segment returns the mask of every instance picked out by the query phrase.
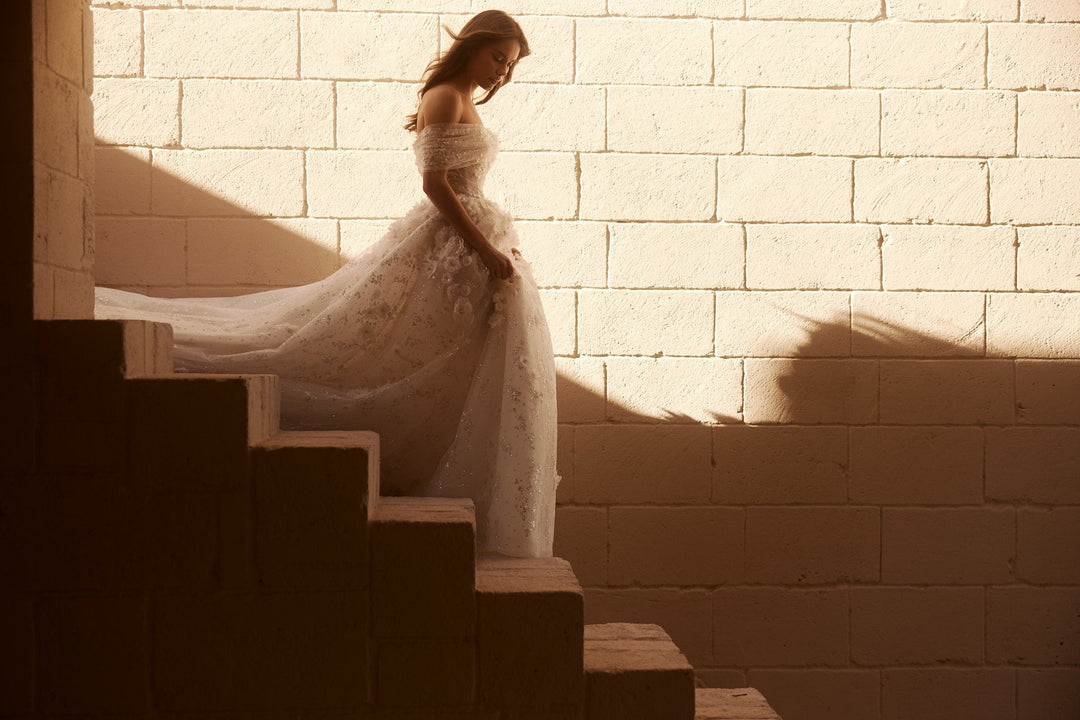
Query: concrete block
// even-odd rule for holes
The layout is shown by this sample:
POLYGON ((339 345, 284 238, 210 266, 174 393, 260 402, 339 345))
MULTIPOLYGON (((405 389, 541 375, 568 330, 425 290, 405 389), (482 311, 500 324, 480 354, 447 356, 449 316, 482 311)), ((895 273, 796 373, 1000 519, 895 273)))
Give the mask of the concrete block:
POLYGON ((249 489, 222 492, 219 496, 217 577, 221 587, 229 590, 254 589, 258 582, 255 565, 255 531, 254 504, 249 489))
POLYGON ((659 626, 612 623, 586 626, 585 643, 586 715, 593 720, 642 720, 660 716, 674 720, 691 720, 694 716, 694 685, 693 670, 684 656, 659 626))
POLYGON ((1024 0, 1020 9, 1020 17, 1021 21, 1064 22, 1072 20, 1080 20, 1080 8, 1074 7, 1071 3, 1060 0, 1024 0))
POLYGON ((158 597, 151 612, 150 624, 155 651, 152 671, 154 704, 164 712, 278 711, 317 708, 357 708, 365 701, 369 651, 367 635, 369 597, 363 592, 229 593, 214 595, 165 595, 158 597))
POLYGON ((713 637, 715 662, 721 665, 735 664, 805 666, 842 665, 849 662, 849 612, 848 589, 842 588, 813 590, 796 588, 758 587, 720 588, 714 591, 713 637))
POLYGON ((984 224, 988 219, 987 190, 988 177, 986 165, 983 161, 948 158, 915 158, 889 159, 863 158, 854 161, 854 217, 858 222, 901 223, 918 222, 984 224))
POLYGON ((809 22, 774 20, 733 20, 713 22, 713 38, 715 71, 713 78, 714 84, 736 86, 835 87, 848 85, 848 25, 835 22, 809 22))
POLYGON ((45 66, 35 65, 33 71, 34 100, 33 105, 34 116, 33 155, 36 162, 75 178, 79 177, 78 121, 79 117, 80 91, 45 66))
POLYGON ((1080 604, 1080 587, 1048 587, 1014 586, 987 588, 987 662, 1023 665, 1075 665, 1080 654, 1080 619, 1076 612, 1080 604))
POLYGON ((252 450, 256 528, 255 555, 261 583, 266 586, 365 588, 368 584, 368 520, 370 495, 368 469, 377 441, 368 433, 328 432, 324 433, 280 433, 252 450))
POLYGON ((93 66, 94 75, 99 77, 114 76, 133 77, 140 74, 142 66, 142 12, 134 9, 110 9, 102 7, 92 8, 94 37, 93 50, 94 61, 93 66))
POLYGON ((176 81, 117 78, 105 78, 97 79, 93 96, 94 110, 94 125, 97 141, 102 144, 160 146, 178 145, 180 141, 180 83, 176 81))
POLYGON ((989 52, 986 61, 986 76, 989 87, 1016 89, 1080 90, 1080 60, 1074 51, 1080 41, 1080 28, 1073 23, 1022 23, 994 23, 987 26, 989 52))
POLYGON ((395 220, 390 218, 382 220, 342 220, 338 222, 340 236, 339 241, 339 263, 343 265, 346 261, 360 256, 379 240, 383 238, 395 220))
POLYGON ((928 4, 915 0, 887 0, 887 14, 890 19, 941 21, 953 20, 994 21, 1011 21, 1017 19, 1017 4, 1009 0, 975 0, 973 2, 928 4))
POLYGON ((642 152, 715 154, 738 153, 742 148, 743 99, 741 90, 734 88, 661 86, 625 86, 615 85, 608 88, 606 109, 607 149, 625 152, 642 152), (649 132, 642 132, 643 127, 649 128, 649 132))
POLYGON ((137 363, 134 352, 127 353, 129 336, 142 332, 141 324, 122 321, 90 322, 83 321, 65 322, 36 323, 33 349, 36 368, 35 384, 37 415, 41 421, 81 421, 87 424, 97 423, 109 425, 123 421, 126 410, 127 390, 124 379, 127 374, 129 359, 137 363))
POLYGON ((989 720, 1008 720, 1014 717, 1015 705, 1015 676, 1012 668, 904 668, 884 669, 881 674, 881 694, 882 720, 897 720, 908 717, 916 717, 939 720, 967 713, 989 720))
POLYGON ((887 424, 924 425, 1011 424, 1014 418, 1013 397, 1013 367, 1011 361, 943 359, 939 360, 881 360, 880 421, 887 424))
POLYGON ((850 446, 849 475, 850 501, 876 505, 957 505, 980 504, 983 500, 983 434, 979 428, 911 427, 854 427, 849 429, 850 446))
POLYGON ((700 422, 709 423, 739 421, 742 411, 742 361, 738 359, 698 358, 613 358, 606 360, 608 401, 607 417, 619 421, 667 422, 672 423, 700 422))
POLYGON ((881 580, 886 583, 911 584, 975 585, 1012 582, 1014 578, 1015 548, 1015 510, 1011 507, 984 506, 959 508, 882 508, 881 580))
POLYGON ((868 224, 794 223, 746 224, 746 286, 752 289, 877 289, 881 286, 880 232, 877 226, 868 224))
POLYGON ((848 452, 847 429, 840 427, 783 427, 732 425, 713 428, 712 502, 718 504, 746 504, 843 503, 847 501, 847 479, 845 474, 848 452))
POLYGON ((333 147, 335 127, 333 83, 314 81, 190 79, 184 82, 183 122, 184 146, 190 149, 221 147, 257 148, 280 147, 323 148, 333 147))
POLYGON ((575 82, 585 84, 639 84, 694 85, 707 84, 712 78, 710 22, 698 19, 581 18, 576 21, 576 36, 575 51, 576 69, 575 82), (636 58, 634 62, 625 62, 628 57, 636 58))
POLYGON ((379 149, 410 150, 416 136, 404 129, 405 118, 417 110, 416 88, 413 84, 392 82, 361 82, 341 81, 334 84, 336 91, 336 114, 333 118, 337 148, 352 149, 379 149))
POLYGON ((556 357, 556 386, 559 422, 575 422, 600 421, 606 418, 605 366, 601 358, 578 358, 556 357))
POLYGON ((1001 357, 1080 358, 1080 328, 1076 321, 1080 308, 1080 296, 1069 293, 994 293, 987 295, 986 312, 987 355, 1001 357))
POLYGON ((609 226, 610 283, 612 287, 641 288, 737 288, 742 286, 744 270, 744 250, 743 231, 738 225, 717 223, 614 223, 609 226))
POLYGON ((524 14, 528 13, 562 15, 589 16, 601 15, 605 14, 605 4, 599 0, 509 0, 502 5, 509 14, 524 14))
POLYGON ((94 300, 94 280, 91 273, 87 270, 72 270, 54 267, 53 319, 88 319, 93 312, 94 300))
POLYGON ((98 147, 95 153, 95 209, 98 217, 108 215, 149 214, 151 197, 151 171, 150 150, 142 148, 120 148, 98 147))
POLYGON ((608 589, 597 588, 586 590, 586 622, 590 624, 609 623, 651 623, 660 625, 695 667, 712 665, 712 599, 708 590, 676 588, 669 589, 637 588, 608 589))
POLYGON ((709 220, 713 217, 716 182, 714 161, 710 157, 677 155, 621 154, 587 154, 580 157, 580 217, 587 219, 610 220, 694 221, 709 220))
POLYGON ((879 148, 879 93, 865 90, 797 89, 781 88, 748 88, 746 92, 746 124, 745 152, 766 155, 877 155, 879 148))
POLYGON ((786 584, 829 584, 847 582, 874 582, 880 578, 880 517, 878 508, 854 507, 747 507, 746 512, 746 581, 751 583, 786 584))
POLYGON ((475 565, 475 517, 472 500, 451 498, 384 498, 380 499, 371 521, 370 549, 371 557, 372 617, 373 627, 378 637, 397 639, 452 640, 472 638, 476 632, 475 565))
POLYGON ((614 506, 609 509, 609 584, 613 586, 638 584, 647 585, 711 585, 740 583, 743 579, 744 513, 742 508, 724 507, 626 507, 614 506), (688 553, 686 548, 697 548, 696 552, 688 553))
POLYGON ((983 88, 986 45, 983 24, 972 22, 926 23, 886 20, 872 23, 856 23, 851 26, 851 86, 856 87, 897 88, 983 88))
POLYGON ((556 450, 557 456, 556 460, 557 472, 561 476, 556 489, 556 505, 572 502, 574 495, 575 476, 574 465, 574 426, 562 423, 558 428, 557 446, 556 450))
POLYGON ((209 375, 187 374, 182 376, 149 377, 129 380, 131 403, 131 473, 136 482, 168 492, 247 487, 249 469, 248 446, 277 431, 278 401, 277 377, 272 375, 209 375))
POLYGON ((246 215, 286 217, 302 214, 304 206, 304 155, 301 151, 281 150, 155 150, 153 160, 151 200, 154 214, 177 216, 229 216, 246 215))
POLYGON ((771 423, 822 424, 867 424, 878 420, 878 362, 874 360, 822 359, 801 358, 791 359, 762 359, 745 360, 744 421, 751 424, 771 423))
POLYGON ((230 10, 189 10, 182 12, 163 10, 148 10, 143 13, 144 41, 144 72, 147 77, 180 78, 195 77, 250 78, 296 78, 298 68, 298 22, 295 13, 230 10), (237 42, 237 38, 245 38, 246 42, 237 42))
POLYGON ((656 354, 673 355, 704 356, 712 353, 713 302, 711 293, 700 291, 659 291, 581 290, 578 294, 579 322, 578 348, 580 353, 591 354, 652 355, 656 354))
POLYGON ((571 356, 576 354, 577 341, 576 300, 576 293, 570 290, 559 290, 549 289, 540 291, 540 295, 544 309, 544 313, 551 335, 553 351, 556 355, 571 356))
MULTIPOLYGON (((605 14, 604 3, 599 0, 510 0, 499 7, 514 15, 530 42, 532 54, 515 69, 513 82, 550 82, 568 84, 573 83, 575 67, 575 18, 580 16, 605 14), (527 15, 515 14, 514 5, 533 14, 527 15)), ((445 50, 447 38, 444 34, 441 38, 445 50)))
POLYGON ((640 16, 680 17, 737 18, 743 16, 742 4, 736 0, 677 0, 665 2, 654 0, 609 0, 607 4, 609 13, 613 15, 640 16))
POLYGON ((778 157, 741 155, 718 157, 716 216, 718 220, 760 222, 823 222, 850 221, 852 217, 852 165, 850 159, 817 157, 778 157))
POLYGON ((1080 694, 1077 690, 1080 686, 1080 670, 1073 668, 1039 668, 1035 669, 1018 669, 1016 677, 1017 687, 1017 720, 1036 720, 1043 717, 1067 717, 1080 713, 1080 694))
POLYGON ((882 227, 882 284, 885 290, 1013 290, 1016 285, 1016 253, 1014 228, 998 226, 978 227, 922 225, 887 225, 882 227))
POLYGON ((861 665, 886 666, 937 663, 980 664, 984 662, 984 625, 985 613, 984 592, 982 588, 918 588, 862 587, 851 589, 851 643, 852 661, 861 665))
POLYGON ((1016 229, 1018 242, 1016 266, 1017 279, 1017 290, 1080 290, 1080 228, 1056 225, 1030 227, 1020 227, 1016 229))
POLYGON ((855 356, 953 356, 984 355, 984 295, 980 293, 884 292, 853 292, 851 296, 851 311, 854 318, 851 351, 855 356))
POLYGON ((1005 428, 986 428, 986 499, 1045 504, 1080 504, 1080 485, 1075 481, 1080 473, 1080 428, 1052 428, 1009 427, 1005 428))
POLYGON ((815 2, 811 0, 749 0, 746 4, 746 17, 751 18, 776 19, 799 19, 868 20, 878 19, 881 13, 881 7, 872 0, 828 0, 824 2, 815 2))
POLYGON ((606 507, 588 507, 563 505, 556 508, 554 551, 556 557, 564 558, 570 563, 574 574, 584 586, 602 586, 607 584, 607 519, 608 511, 606 507))
POLYGON ((550 221, 534 222, 527 221, 514 224, 519 235, 521 251, 532 267, 535 280, 542 287, 602 287, 606 286, 608 233, 606 224, 593 222, 556 222, 550 221))
POLYGON ((642 503, 669 503, 704 504, 709 503, 709 480, 711 460, 711 445, 709 429, 698 425, 676 426, 595 425, 577 427, 575 433, 575 501, 589 504, 642 503))
POLYGON ((889 90, 881 93, 881 154, 891 156, 917 156, 921 155, 986 157, 1013 155, 1016 144, 1016 95, 1011 93, 989 91, 889 90), (964 133, 955 132, 958 127, 964 128, 964 133))
POLYGON ((1017 508, 1017 578, 1032 583, 1080 584, 1080 508, 1072 507, 1053 508, 1017 508))
POLYGON ((472 641, 454 640, 383 640, 378 642, 378 663, 375 695, 380 707, 402 707, 432 705, 468 705, 476 701, 476 647, 472 641), (422 677, 424 682, 417 682, 417 677, 422 677))
POLYGON ((307 78, 357 80, 383 80, 418 81, 423 70, 421 58, 435 56, 439 34, 437 16, 428 14, 403 13, 300 12, 300 77, 307 78))
POLYGON ((87 200, 88 187, 85 183, 69 176, 65 173, 38 167, 43 176, 36 189, 44 190, 36 199, 42 206, 39 211, 48 218, 43 225, 35 223, 35 254, 39 261, 44 261, 53 266, 79 271, 90 260, 85 243, 87 230, 86 217, 89 211, 87 200))
POLYGON ((788 716, 802 708, 807 712, 840 720, 863 720, 869 718, 879 718, 880 700, 880 673, 876 670, 852 669, 755 669, 750 670, 742 684, 749 684, 766 696, 771 707, 788 716))
POLYGON ((555 557, 530 559, 489 558, 478 561, 476 577, 477 609, 477 644, 480 700, 504 707, 536 708, 580 704, 583 698, 583 593, 567 560, 555 557))
POLYGON ((80 597, 46 596, 38 600, 36 630, 35 674, 36 706, 45 712, 60 714, 137 714, 148 711, 147 669, 149 650, 146 634, 146 599, 139 597, 80 597))
POLYGON ((531 151, 597 151, 605 149, 605 126, 599 120, 604 114, 604 90, 599 87, 553 84, 529 84, 513 81, 500 91, 497 99, 484 106, 485 123, 496 131, 500 139, 500 147, 510 150, 531 151), (532 108, 532 112, 523 114, 520 110, 524 107, 532 108), (590 123, 586 118, 596 118, 590 123))
POLYGON ((181 219, 140 217, 136 218, 114 217, 97 217, 94 274, 97 283, 108 285, 143 283, 154 285, 183 285, 185 281, 186 223, 181 219))
POLYGON ((1074 399, 1080 396, 1080 362, 1072 361, 1037 360, 1018 360, 1016 364, 1016 397, 1018 422, 1038 425, 1043 424, 1080 425, 1080 407, 1074 399))
POLYGON ((515 218, 540 220, 577 218, 578 190, 576 156, 569 153, 508 152, 501 153, 486 182, 486 196, 502 206, 515 218))
POLYGON ((402 217, 422 198, 421 181, 411 154, 397 151, 317 151, 305 153, 307 212, 309 216, 332 218, 365 218, 402 217), (365 192, 346 192, 345 188, 365 187, 365 192))
POLYGON ((246 284, 272 286, 297 285, 321 280, 339 267, 337 223, 333 220, 300 218, 275 220, 251 218, 190 218, 187 222, 186 250, 187 282, 191 284, 208 285, 246 284))
POLYGON ((748 357, 781 357, 799 355, 846 356, 851 354, 849 295, 843 292, 766 292, 730 291, 716 293, 716 354, 723 356, 748 357))
POLYGON ((1035 224, 1080 224, 1080 208, 1074 200, 1080 192, 1080 158, 1060 159, 1029 159, 1025 158, 1007 159, 989 159, 990 173, 990 221, 994 223, 1035 224))
MULTIPOLYGON (((246 4, 264 10, 331 9, 335 0, 257 0, 257 2, 250 2, 246 4)), ((219 8, 229 8, 236 7, 237 3, 232 0, 184 0, 184 7, 219 8)), ((139 4, 149 4, 142 0, 138 0, 139 4)), ((178 5, 181 0, 171 0, 178 5)), ((156 0, 157 4, 161 4, 161 0, 156 0)), ((348 0, 343 0, 342 5, 348 0)), ((342 9, 352 9, 343 7, 342 9)))

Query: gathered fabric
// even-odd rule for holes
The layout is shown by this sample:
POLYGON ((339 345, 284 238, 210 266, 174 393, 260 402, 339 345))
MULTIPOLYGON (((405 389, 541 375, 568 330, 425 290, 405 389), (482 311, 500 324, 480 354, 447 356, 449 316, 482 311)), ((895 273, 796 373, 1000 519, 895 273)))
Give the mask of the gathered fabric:
POLYGON ((447 178, 474 222, 494 246, 511 258, 516 273, 509 281, 492 278, 478 255, 427 199, 418 203, 379 240, 322 281, 226 298, 158 298, 112 288, 96 288, 97 318, 135 318, 166 322, 174 326, 174 368, 179 372, 270 373, 280 375, 282 428, 298 430, 352 429, 377 431, 381 437, 381 484, 384 494, 471 497, 476 507, 480 551, 522 557, 544 557, 552 555, 555 502, 557 433, 554 360, 548 327, 529 264, 516 250, 518 240, 511 216, 483 195, 484 178, 498 155, 497 137, 479 124, 442 123, 425 126, 414 143, 418 171, 447 170, 447 178))

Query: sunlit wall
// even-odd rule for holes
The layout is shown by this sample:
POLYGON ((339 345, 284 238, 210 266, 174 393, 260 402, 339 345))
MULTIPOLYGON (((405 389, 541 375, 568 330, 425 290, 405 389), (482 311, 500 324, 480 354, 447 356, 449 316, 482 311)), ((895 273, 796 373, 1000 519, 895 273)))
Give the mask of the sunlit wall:
POLYGON ((487 190, 514 214, 544 296, 560 366, 561 472, 557 552, 569 558, 586 589, 588 619, 660 621, 710 684, 758 686, 785 718, 1064 717, 1080 700, 1080 227, 1080 5, 1073 0, 420 0, 138 0, 94 7, 97 282, 162 294, 227 294, 315 280, 331 272, 422 198, 404 117, 415 110, 419 74, 451 29, 480 8, 499 7, 519 16, 534 51, 482 115, 503 146, 487 190))

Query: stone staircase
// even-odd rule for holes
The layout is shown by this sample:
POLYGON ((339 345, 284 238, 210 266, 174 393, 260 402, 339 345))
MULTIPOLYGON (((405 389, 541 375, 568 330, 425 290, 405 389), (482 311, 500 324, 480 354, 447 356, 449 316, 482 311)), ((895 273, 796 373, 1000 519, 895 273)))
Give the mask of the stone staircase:
MULTIPOLYGON (((280 430, 276 376, 172 374, 170 326, 136 321, 51 321, 37 324, 39 469, 44 476, 75 477, 97 484, 82 512, 100 519, 44 540, 46 554, 58 556, 57 568, 34 586, 39 593, 94 592, 137 598, 139 639, 120 667, 111 667, 106 656, 93 671, 108 676, 118 692, 158 713, 342 713, 361 718, 467 718, 471 720, 631 720, 636 718, 753 720, 780 719, 756 689, 696 689, 692 667, 661 627, 655 625, 583 624, 583 592, 569 564, 561 558, 525 559, 477 556, 474 507, 469 499, 380 497, 377 435, 366 432, 296 432, 280 430)), ((39 667, 49 668, 63 648, 38 648, 39 667)), ((75 713, 90 709, 66 700, 55 706, 75 713)))

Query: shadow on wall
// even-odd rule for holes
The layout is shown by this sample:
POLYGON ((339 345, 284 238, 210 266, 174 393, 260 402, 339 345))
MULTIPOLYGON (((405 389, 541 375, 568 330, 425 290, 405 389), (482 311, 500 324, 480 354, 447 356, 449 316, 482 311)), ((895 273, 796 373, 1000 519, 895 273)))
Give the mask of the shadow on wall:
MULTIPOLYGON (((252 208, 239 206, 197 186, 195 179, 178 176, 150 162, 149 150, 98 147, 96 186, 96 246, 94 275, 97 284, 164 296, 232 295, 316 281, 335 271, 349 257, 350 243, 364 242, 386 222, 357 220, 350 234, 340 233, 337 220, 297 217, 271 219, 254 216, 252 208)), ((289 180, 261 174, 239 162, 204 169, 225 191, 233 185, 254 183, 243 195, 271 198, 268 215, 299 214, 303 209, 302 186, 281 188, 289 180)))

